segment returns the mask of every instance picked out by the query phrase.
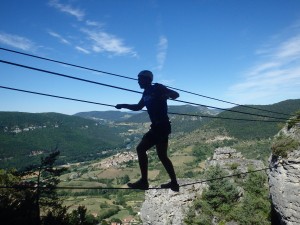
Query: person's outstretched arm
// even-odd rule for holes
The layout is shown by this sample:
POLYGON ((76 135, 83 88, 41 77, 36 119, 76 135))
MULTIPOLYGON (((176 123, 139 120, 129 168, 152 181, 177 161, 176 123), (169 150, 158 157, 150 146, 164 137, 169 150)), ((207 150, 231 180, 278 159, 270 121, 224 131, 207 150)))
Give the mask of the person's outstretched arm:
POLYGON ((133 111, 137 111, 141 110, 144 106, 144 104, 143 99, 141 99, 138 104, 118 104, 114 107, 117 109, 120 109, 125 108, 133 111))

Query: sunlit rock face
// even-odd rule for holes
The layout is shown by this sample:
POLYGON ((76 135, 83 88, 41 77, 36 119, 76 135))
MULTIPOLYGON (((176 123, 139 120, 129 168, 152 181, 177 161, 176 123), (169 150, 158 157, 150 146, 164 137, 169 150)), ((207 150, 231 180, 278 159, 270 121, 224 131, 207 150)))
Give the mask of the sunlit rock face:
POLYGON ((261 160, 247 159, 239 152, 234 149, 230 147, 222 147, 215 149, 214 153, 211 159, 206 160, 206 167, 219 165, 219 166, 231 175, 234 171, 234 169, 238 170, 240 173, 244 173, 248 172, 249 168, 251 168, 257 170, 265 168, 264 164, 261 160))
MULTIPOLYGON (((203 190, 208 187, 205 182, 189 179, 191 180, 179 180, 179 184, 181 185, 179 192, 174 192, 170 190, 152 189, 145 192, 145 200, 141 209, 141 218, 144 225, 180 225, 184 224, 184 220, 190 207, 196 198, 202 195, 203 190), (192 183, 192 185, 184 185, 192 183)), ((228 147, 216 148, 213 155, 210 159, 206 160, 206 168, 218 165, 230 174, 234 173, 232 169, 233 166, 241 172, 247 172, 249 167, 260 169, 265 167, 262 161, 245 159, 240 152, 238 152, 234 149, 228 147)), ((225 224, 227 225, 237 224, 233 222, 229 222, 225 224)))
MULTIPOLYGON (((288 152, 287 156, 283 157, 279 157, 271 154, 269 161, 271 169, 268 174, 269 179, 270 195, 273 207, 272 212, 272 224, 277 225, 300 225, 300 145, 296 149, 288 152)), ((285 128, 281 131, 281 135, 284 135, 284 137, 290 137, 297 141, 300 141, 300 131, 299 126, 295 126, 295 127, 289 130, 285 128)))
MULTIPOLYGON (((180 188, 180 192, 174 192, 168 189, 159 189, 157 190, 153 189, 146 191, 145 200, 142 206, 141 211, 141 218, 144 225, 177 225, 184 224, 184 219, 188 210, 192 203, 195 199, 197 195, 201 195, 203 190, 207 185, 200 183, 198 184, 188 185, 180 188)), ((185 181, 179 180, 179 184, 182 185, 192 181, 185 181)))

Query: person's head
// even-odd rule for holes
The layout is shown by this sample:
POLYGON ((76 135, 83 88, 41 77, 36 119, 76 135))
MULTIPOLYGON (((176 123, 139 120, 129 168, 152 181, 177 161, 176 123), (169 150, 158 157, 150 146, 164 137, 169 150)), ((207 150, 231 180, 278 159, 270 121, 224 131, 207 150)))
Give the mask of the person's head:
POLYGON ((151 84, 153 80, 153 75, 151 71, 147 70, 145 70, 141 71, 138 75, 138 82, 141 88, 143 89, 151 85, 151 84))

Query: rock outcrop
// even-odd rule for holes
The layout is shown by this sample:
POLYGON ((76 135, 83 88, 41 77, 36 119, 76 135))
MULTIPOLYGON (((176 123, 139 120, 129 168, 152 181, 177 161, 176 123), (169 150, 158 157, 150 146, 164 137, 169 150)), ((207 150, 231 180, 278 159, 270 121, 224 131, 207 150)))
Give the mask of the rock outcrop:
MULTIPOLYGON (((287 155, 282 157, 277 155, 272 154, 269 161, 271 169, 268 174, 269 179, 270 195, 272 202, 273 210, 272 220, 274 225, 300 225, 300 145, 295 149, 291 149, 287 152, 283 152, 287 155)), ((287 127, 280 131, 280 135, 284 138, 291 138, 290 140, 300 141, 300 128, 297 126, 288 130, 287 127)), ((295 145, 291 146, 295 148, 295 145)))
POLYGON ((237 170, 241 172, 242 173, 248 172, 249 167, 251 167, 259 170, 265 167, 262 161, 258 160, 249 159, 245 159, 241 153, 236 151, 235 149, 228 147, 222 147, 215 149, 213 157, 209 160, 207 160, 206 165, 209 166, 216 166, 218 163, 222 169, 226 170, 229 174, 233 174, 233 170, 237 170))
MULTIPOLYGON (((142 206, 141 211, 141 218, 144 225, 179 225, 184 224, 184 218, 189 208, 197 196, 197 195, 201 195, 203 190, 207 185, 203 183, 197 183, 199 184, 188 185, 180 188, 180 192, 174 192, 168 189, 164 190, 157 190, 153 189, 146 191, 145 200, 142 206)), ((180 180, 179 183, 181 185, 196 181, 180 180)))
MULTIPOLYGON (((197 197, 202 195, 203 190, 207 187, 207 183, 193 180, 180 180, 180 185, 193 183, 194 184, 180 187, 180 192, 174 192, 170 190, 157 190, 153 189, 146 191, 144 202, 141 209, 141 218, 144 225, 180 225, 184 224, 184 219, 189 208, 197 197)), ((215 166, 218 164, 230 174, 233 172, 232 166, 241 172, 247 172, 250 165, 251 166, 256 169, 260 169, 265 167, 262 161, 245 159, 241 154, 234 149, 228 147, 218 148, 217 147, 211 160, 207 160, 206 166, 215 166)), ((226 224, 236 224, 233 222, 229 222, 226 224)))

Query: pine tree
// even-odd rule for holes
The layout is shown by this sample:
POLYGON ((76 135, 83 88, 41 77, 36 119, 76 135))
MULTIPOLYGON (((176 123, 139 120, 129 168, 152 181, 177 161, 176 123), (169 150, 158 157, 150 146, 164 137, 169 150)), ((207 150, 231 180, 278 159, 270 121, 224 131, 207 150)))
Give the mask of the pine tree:
POLYGON ((269 197, 268 189, 266 185, 267 179, 267 175, 262 172, 252 173, 248 174, 244 185, 245 191, 245 195, 242 202, 241 206, 236 209, 235 216, 235 220, 239 222, 242 225, 267 225, 271 224, 270 217, 270 213, 271 205, 269 197))
POLYGON ((59 182, 59 177, 67 168, 55 168, 54 164, 58 157, 60 153, 57 149, 55 151, 49 154, 49 156, 41 158, 41 163, 38 165, 32 165, 22 172, 22 176, 31 176, 35 178, 30 181, 27 181, 25 184, 32 187, 35 191, 34 194, 35 198, 34 203, 34 207, 33 211, 37 212, 36 213, 36 224, 41 224, 41 212, 48 214, 49 211, 56 211, 59 209, 64 211, 62 207, 62 203, 60 199, 59 199, 57 195, 56 188, 59 182))
POLYGON ((237 201, 239 197, 239 194, 237 189, 233 183, 228 180, 228 178, 224 178, 220 179, 221 177, 225 177, 227 174, 219 167, 221 166, 215 166, 217 167, 213 167, 209 170, 208 171, 206 176, 209 181, 207 182, 209 186, 209 188, 203 192, 202 198, 209 204, 212 209, 220 213, 228 213, 230 209, 237 201))
POLYGON ((207 225, 212 224, 213 218, 216 218, 221 221, 226 221, 227 216, 232 208, 236 205, 239 198, 239 194, 237 189, 235 185, 226 178, 221 178, 227 175, 219 166, 208 168, 206 176, 208 187, 207 189, 203 191, 202 196, 196 199, 187 216, 184 222, 189 225, 207 225))
POLYGON ((41 163, 37 165, 32 165, 22 172, 0 170, 0 184, 2 188, 0 190, 0 219, 10 225, 63 225, 92 225, 97 224, 97 221, 92 217, 86 213, 86 209, 84 206, 80 206, 70 214, 67 212, 68 208, 62 205, 62 201, 58 196, 56 190, 59 183, 59 176, 67 169, 55 167, 55 163, 60 153, 59 151, 55 151, 46 156, 48 157, 41 158, 41 163))
POLYGON ((7 171, 3 170, 0 170, 0 184, 2 188, 0 190, 0 220, 4 221, 8 224, 13 225, 20 225, 18 224, 27 225, 35 225, 35 217, 36 219, 35 213, 32 209, 34 208, 34 194, 31 189, 17 188, 16 185, 21 183, 21 178, 15 170, 11 170, 7 171))

